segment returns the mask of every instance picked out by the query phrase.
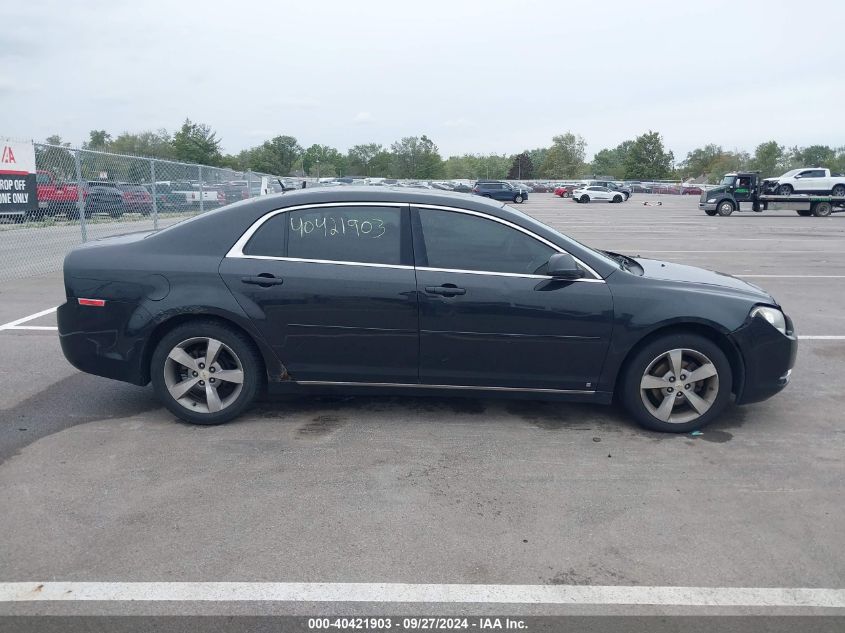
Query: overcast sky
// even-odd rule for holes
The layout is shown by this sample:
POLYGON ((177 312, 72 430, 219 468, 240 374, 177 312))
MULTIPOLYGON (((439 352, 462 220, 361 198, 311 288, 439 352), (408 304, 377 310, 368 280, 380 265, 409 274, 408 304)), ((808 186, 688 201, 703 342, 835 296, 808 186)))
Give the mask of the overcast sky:
POLYGON ((317 0, 218 3, 188 0, 130 2, 81 0, 4 2, 0 8, 0 136, 41 139, 56 133, 76 144, 86 139, 89 130, 102 127, 112 133, 178 127, 185 117, 211 125, 220 135, 225 153, 233 153, 281 133, 295 136, 304 147, 319 142, 343 149, 362 142, 390 143, 403 136, 429 134, 445 156, 468 152, 510 153, 550 144, 552 135, 570 130, 585 137, 589 155, 653 128, 680 160, 689 150, 709 142, 750 150, 770 138, 785 144, 845 146, 845 55, 832 33, 845 23, 845 2, 839 0, 742 2, 737 0, 564 2, 552 0, 513 2, 317 0))

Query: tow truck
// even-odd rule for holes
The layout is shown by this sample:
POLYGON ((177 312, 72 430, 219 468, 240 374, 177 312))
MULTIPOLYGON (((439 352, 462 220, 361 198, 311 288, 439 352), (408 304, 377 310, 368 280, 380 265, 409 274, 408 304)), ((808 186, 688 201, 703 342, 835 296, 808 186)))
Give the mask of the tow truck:
POLYGON ((801 216, 827 217, 834 212, 845 211, 845 196, 802 194, 781 195, 777 193, 777 184, 760 178, 759 172, 737 172, 724 175, 718 186, 702 191, 698 207, 710 216, 729 216, 736 211, 751 210, 758 213, 767 210, 794 210, 801 216))

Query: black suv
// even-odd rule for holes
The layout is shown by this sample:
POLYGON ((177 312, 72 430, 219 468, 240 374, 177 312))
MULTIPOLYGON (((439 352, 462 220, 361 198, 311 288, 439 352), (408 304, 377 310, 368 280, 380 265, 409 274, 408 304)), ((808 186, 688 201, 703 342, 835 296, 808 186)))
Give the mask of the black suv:
POLYGON ((503 181, 479 180, 475 184, 472 190, 474 194, 498 200, 507 201, 512 201, 516 203, 521 203, 528 199, 528 192, 521 188, 515 187, 508 183, 503 181))

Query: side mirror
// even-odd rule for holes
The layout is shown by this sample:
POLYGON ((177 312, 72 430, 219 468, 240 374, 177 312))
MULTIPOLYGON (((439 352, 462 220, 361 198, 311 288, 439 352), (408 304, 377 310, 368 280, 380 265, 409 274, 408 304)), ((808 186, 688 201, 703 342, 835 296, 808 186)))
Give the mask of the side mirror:
POLYGON ((568 253, 556 253, 551 256, 548 262, 547 269, 547 274, 552 277, 560 279, 575 279, 582 278, 585 274, 583 269, 578 266, 574 258, 568 253))

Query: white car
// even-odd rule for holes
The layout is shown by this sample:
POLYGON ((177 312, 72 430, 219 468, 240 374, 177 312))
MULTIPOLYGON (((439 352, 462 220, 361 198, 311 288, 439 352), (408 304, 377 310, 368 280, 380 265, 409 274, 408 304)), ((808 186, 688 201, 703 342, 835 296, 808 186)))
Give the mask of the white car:
POLYGON ((595 201, 617 203, 622 203, 625 199, 623 192, 611 190, 607 187, 595 185, 575 189, 572 193, 572 199, 577 202, 582 203, 587 203, 595 201))
POLYGON ((792 170, 775 179, 770 179, 768 183, 776 183, 776 193, 782 195, 789 195, 793 193, 841 196, 845 197, 845 175, 831 173, 829 169, 817 168, 802 168, 792 170))

